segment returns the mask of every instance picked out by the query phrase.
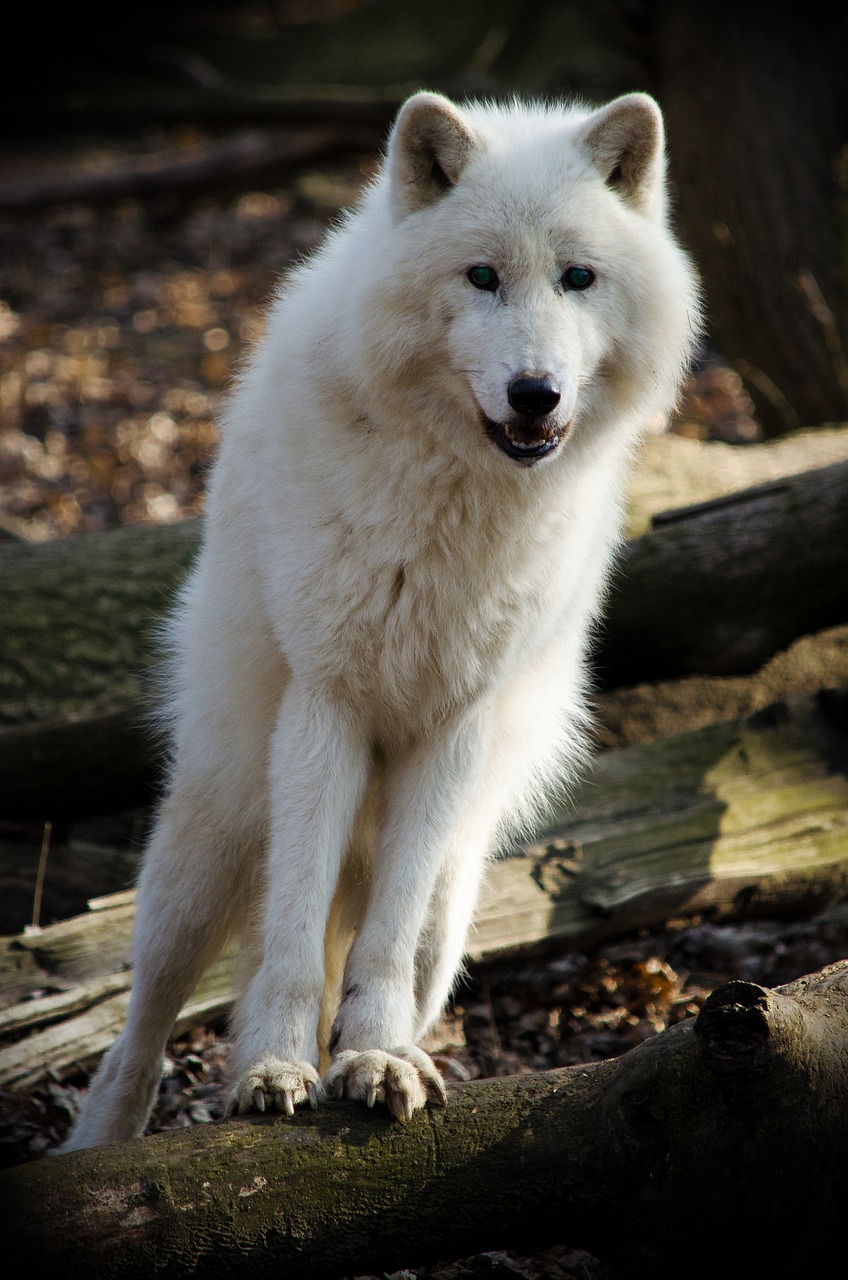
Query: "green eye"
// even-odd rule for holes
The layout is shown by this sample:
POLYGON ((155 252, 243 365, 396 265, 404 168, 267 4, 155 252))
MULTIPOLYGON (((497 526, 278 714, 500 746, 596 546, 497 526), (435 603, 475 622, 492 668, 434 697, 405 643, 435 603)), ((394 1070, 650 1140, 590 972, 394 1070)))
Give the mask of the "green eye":
POLYGON ((595 280, 595 273, 588 267, 576 265, 567 268, 563 275, 562 280, 564 288, 578 291, 587 289, 595 280))
POLYGON ((499 282, 498 276, 494 269, 489 266, 484 264, 473 266, 467 273, 467 277, 474 286, 479 289, 489 291, 493 291, 497 289, 499 282))

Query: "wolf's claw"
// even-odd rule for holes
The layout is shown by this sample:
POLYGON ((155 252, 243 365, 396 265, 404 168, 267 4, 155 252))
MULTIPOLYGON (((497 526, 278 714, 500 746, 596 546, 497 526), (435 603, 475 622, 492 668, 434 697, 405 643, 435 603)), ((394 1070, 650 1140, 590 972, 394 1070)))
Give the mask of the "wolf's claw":
POLYGON ((311 1064, 304 1062, 287 1062, 272 1056, 262 1060, 245 1073, 233 1089, 229 1099, 228 1114, 245 1114, 256 1111, 263 1112, 273 1106, 278 1111, 293 1117, 296 1106, 306 1102, 313 1108, 317 1107, 323 1092, 319 1075, 311 1064))
POLYGON ((336 1098, 346 1097, 365 1102, 369 1108, 383 1101, 397 1120, 407 1121, 430 1100, 445 1104, 446 1092, 442 1078, 429 1056, 415 1046, 399 1046, 390 1052, 375 1050, 360 1052, 347 1050, 338 1054, 325 1077, 325 1088, 336 1098))

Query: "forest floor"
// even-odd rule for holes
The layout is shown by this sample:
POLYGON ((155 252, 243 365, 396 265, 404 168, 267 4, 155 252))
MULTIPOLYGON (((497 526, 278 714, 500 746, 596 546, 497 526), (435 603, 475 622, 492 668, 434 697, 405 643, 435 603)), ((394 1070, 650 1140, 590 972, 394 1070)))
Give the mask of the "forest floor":
MULTIPOLYGON (((281 184, 227 195, 189 198, 176 192, 143 202, 124 198, 111 205, 60 204, 38 212, 0 213, 0 537, 47 540, 133 523, 166 523, 197 514, 227 387, 252 339, 261 331, 268 294, 294 262, 312 249, 340 208, 352 202, 374 163, 368 159, 305 169, 281 184)), ((848 954, 848 927, 765 920, 735 925, 677 921, 590 953, 563 953, 478 968, 463 982, 431 1048, 445 1073, 464 1079, 533 1071, 612 1057, 696 1011, 711 988, 734 977, 776 986, 848 954)), ((171 1044, 150 1131, 214 1120, 223 1115, 227 1040, 220 1027, 201 1027, 171 1044)), ((750 402, 735 371, 716 358, 705 358, 691 376, 670 430, 700 439, 721 439, 742 445, 761 438, 750 402)), ((31 1092, 0 1096, 0 1163, 9 1165, 36 1158, 62 1141, 87 1081, 83 1074, 31 1092)), ((603 1277, 603 1265, 578 1249, 546 1243, 533 1257, 497 1251, 427 1267, 398 1274, 447 1280, 468 1276, 603 1277)), ((178 152, 197 141, 186 130, 150 134, 141 149, 178 152)), ((90 148, 62 160, 94 167, 117 163, 114 154, 90 148)), ((0 183, 27 170, 21 155, 0 161, 0 183)))

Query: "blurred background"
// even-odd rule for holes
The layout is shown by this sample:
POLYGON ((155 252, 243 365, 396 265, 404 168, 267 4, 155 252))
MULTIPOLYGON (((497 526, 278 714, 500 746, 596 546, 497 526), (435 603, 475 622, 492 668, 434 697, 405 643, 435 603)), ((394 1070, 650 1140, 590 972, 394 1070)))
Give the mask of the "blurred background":
POLYGON ((169 523, 198 511, 220 400, 246 343, 259 331, 268 294, 290 263, 309 250, 373 171, 387 127, 405 94, 420 87, 497 98, 514 92, 599 101, 638 88, 656 94, 667 116, 675 223, 703 273, 710 327, 676 419, 653 427, 742 445, 848 417, 848 362, 845 351, 848 172, 844 19, 838 6, 812 1, 797 25, 765 3, 684 6, 647 0, 393 0, 175 0, 171 3, 85 4, 53 10, 14 4, 16 39, 8 42, 0 136, 0 531, 38 540, 126 523, 169 523))

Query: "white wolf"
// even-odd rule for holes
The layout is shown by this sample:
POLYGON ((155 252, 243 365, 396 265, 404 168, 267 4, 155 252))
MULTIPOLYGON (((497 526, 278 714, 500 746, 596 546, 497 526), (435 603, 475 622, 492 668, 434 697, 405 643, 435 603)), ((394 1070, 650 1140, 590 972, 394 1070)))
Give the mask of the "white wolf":
POLYGON ((399 111, 381 171, 354 212, 286 282, 270 309, 266 333, 232 397, 211 482, 202 551, 172 620, 170 700, 173 749, 169 780, 140 877, 129 1023, 103 1062, 66 1150, 139 1135, 155 1094, 166 1036, 202 970, 234 932, 242 935, 249 968, 233 1027, 234 1108, 243 1111, 318 1102, 323 1092, 386 1104, 401 1119, 444 1093, 438 1071, 416 1044, 438 1015, 459 969, 486 859, 507 830, 534 820, 554 785, 573 778, 585 747, 585 649, 620 530, 620 493, 641 424, 674 402, 698 330, 695 274, 667 226, 662 117, 652 98, 633 93, 599 109, 455 104, 420 92, 399 111))

